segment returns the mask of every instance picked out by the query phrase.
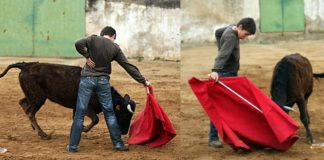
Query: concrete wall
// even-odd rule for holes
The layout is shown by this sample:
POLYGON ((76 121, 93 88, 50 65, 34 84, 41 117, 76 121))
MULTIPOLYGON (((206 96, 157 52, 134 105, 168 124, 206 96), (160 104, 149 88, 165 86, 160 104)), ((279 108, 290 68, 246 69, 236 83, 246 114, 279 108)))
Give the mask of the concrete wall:
POLYGON ((305 10, 304 9, 306 26, 306 31, 307 33, 318 32, 324 32, 324 0, 304 0, 305 10))
MULTIPOLYGON (((257 28, 259 28, 259 0, 181 0, 182 17, 181 20, 181 41, 184 43, 197 43, 214 42, 215 40, 214 33, 217 28, 225 26, 229 24, 237 23, 241 18, 246 17, 251 17, 255 19, 257 24, 257 28)), ((305 35, 313 32, 324 32, 324 0, 304 0, 305 28, 305 35)), ((267 34, 260 35, 257 30, 257 34, 249 39, 253 39, 257 37, 267 36, 267 34)), ((280 33, 278 36, 282 36, 280 33)))
POLYGON ((95 34, 99 35, 102 28, 108 25, 114 27, 117 32, 117 37, 116 41, 122 48, 126 56, 131 57, 142 57, 152 59, 160 58, 165 59, 176 60, 180 59, 180 42, 181 38, 180 34, 180 0, 158 1, 139 0, 135 1, 126 1, 92 0, 88 0, 86 18, 86 31, 87 35, 95 34), (168 2, 165 6, 163 2, 168 2), (179 5, 173 5, 178 3, 179 5))
POLYGON ((259 17, 259 5, 257 0, 181 0, 182 17, 181 20, 181 39, 183 43, 197 43, 210 42, 215 41, 214 32, 216 28, 223 27, 229 24, 237 23, 242 17, 251 17, 258 21, 259 17))

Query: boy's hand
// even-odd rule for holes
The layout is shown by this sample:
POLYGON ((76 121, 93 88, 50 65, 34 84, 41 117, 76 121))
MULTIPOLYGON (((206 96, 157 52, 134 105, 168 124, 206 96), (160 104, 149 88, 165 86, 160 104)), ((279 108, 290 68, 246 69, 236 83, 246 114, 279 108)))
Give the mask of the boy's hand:
POLYGON ((149 81, 147 80, 145 80, 144 85, 146 87, 150 86, 151 85, 149 81))
POLYGON ((217 72, 212 72, 212 73, 208 75, 210 79, 211 79, 217 82, 219 78, 219 76, 217 72))
POLYGON ((86 64, 92 68, 96 67, 95 66, 95 63, 90 59, 92 58, 87 58, 86 63, 86 64))

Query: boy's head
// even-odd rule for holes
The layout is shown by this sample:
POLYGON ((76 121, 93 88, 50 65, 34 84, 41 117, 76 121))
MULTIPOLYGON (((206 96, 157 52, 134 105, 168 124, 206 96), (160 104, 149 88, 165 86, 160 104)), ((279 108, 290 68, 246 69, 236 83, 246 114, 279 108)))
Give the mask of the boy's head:
POLYGON ((101 31, 100 36, 103 36, 108 38, 112 40, 113 42, 116 38, 116 30, 110 26, 108 26, 104 27, 101 31))
POLYGON ((240 20, 237 24, 238 37, 241 39, 244 39, 249 36, 255 34, 256 30, 256 25, 254 21, 254 19, 250 18, 244 18, 240 20))

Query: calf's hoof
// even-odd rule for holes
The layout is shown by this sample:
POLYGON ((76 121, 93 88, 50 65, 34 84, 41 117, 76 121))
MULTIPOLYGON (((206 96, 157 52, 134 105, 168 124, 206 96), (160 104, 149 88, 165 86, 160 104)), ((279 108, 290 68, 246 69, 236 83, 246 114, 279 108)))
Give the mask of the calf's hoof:
POLYGON ((39 139, 46 140, 50 140, 51 139, 51 135, 48 135, 44 133, 41 133, 37 135, 41 138, 39 139))
POLYGON ((309 144, 314 144, 315 142, 315 140, 312 135, 308 135, 310 136, 307 136, 307 140, 309 144))
POLYGON ((90 131, 91 128, 89 127, 83 127, 83 132, 85 132, 85 133, 90 131))
POLYGON ((314 144, 316 141, 312 138, 308 138, 308 143, 310 144, 314 144))

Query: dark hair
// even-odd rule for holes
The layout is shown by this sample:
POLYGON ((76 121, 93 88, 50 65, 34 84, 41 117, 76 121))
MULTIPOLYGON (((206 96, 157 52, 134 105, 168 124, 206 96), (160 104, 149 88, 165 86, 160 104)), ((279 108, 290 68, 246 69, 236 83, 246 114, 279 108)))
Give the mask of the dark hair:
POLYGON ((100 36, 108 35, 108 36, 112 37, 114 34, 116 38, 116 30, 110 26, 107 26, 105 27, 101 30, 100 36))
POLYGON ((256 30, 256 26, 255 22, 253 18, 251 18, 247 17, 249 18, 244 18, 239 21, 237 25, 237 26, 242 25, 242 29, 243 29, 247 31, 251 34, 255 34, 256 30))

